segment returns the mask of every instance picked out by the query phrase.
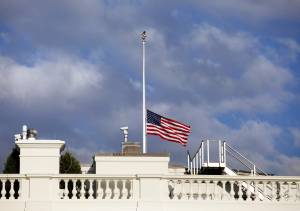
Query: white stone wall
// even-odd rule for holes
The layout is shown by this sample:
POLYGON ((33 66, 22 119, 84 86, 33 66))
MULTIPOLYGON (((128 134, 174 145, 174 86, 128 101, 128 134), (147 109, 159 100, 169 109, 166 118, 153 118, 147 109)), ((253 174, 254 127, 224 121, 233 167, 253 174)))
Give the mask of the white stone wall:
POLYGON ((170 160, 168 156, 160 156, 162 157, 156 156, 95 156, 96 170, 96 175, 129 175, 146 174, 150 174, 154 175, 158 174, 161 175, 168 174, 168 165, 170 160))
POLYGON ((56 140, 30 140, 24 139, 26 140, 19 140, 15 142, 20 149, 20 173, 23 174, 59 174, 59 164, 60 152, 65 143, 64 141, 56 140))

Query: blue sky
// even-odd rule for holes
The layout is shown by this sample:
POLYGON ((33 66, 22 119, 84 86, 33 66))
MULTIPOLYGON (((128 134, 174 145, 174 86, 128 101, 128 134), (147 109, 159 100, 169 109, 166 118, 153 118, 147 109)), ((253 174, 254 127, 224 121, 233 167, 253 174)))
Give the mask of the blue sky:
POLYGON ((248 0, 226 0, 149 1, 135 0, 127 1, 73 0, 47 1, 27 0, 23 1, 3 0, 0 4, 0 159, 2 164, 14 145, 13 135, 21 131, 21 126, 25 124, 38 130, 40 138, 65 140, 68 149, 84 162, 89 162, 96 152, 109 151, 119 151, 122 137, 119 127, 129 125, 129 140, 140 141, 142 136, 141 127, 141 48, 140 33, 144 30, 148 31, 146 67, 148 107, 156 112, 192 125, 192 131, 187 148, 152 137, 148 139, 149 150, 153 152, 171 152, 171 158, 173 163, 185 163, 186 150, 194 151, 202 139, 223 139, 253 160, 265 171, 285 175, 300 175, 300 100, 299 95, 300 61, 300 2, 296 0, 285 1, 277 0, 252 1, 248 0))

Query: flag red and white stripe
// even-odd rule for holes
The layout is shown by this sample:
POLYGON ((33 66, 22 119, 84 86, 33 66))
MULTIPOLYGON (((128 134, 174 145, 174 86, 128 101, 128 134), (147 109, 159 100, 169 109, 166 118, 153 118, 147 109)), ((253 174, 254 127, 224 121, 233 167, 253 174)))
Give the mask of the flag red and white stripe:
POLYGON ((164 117, 153 112, 149 110, 147 110, 147 134, 152 135, 157 135, 163 139, 169 141, 179 143, 185 146, 187 145, 189 133, 191 132, 191 127, 187 125, 172 119, 164 117))

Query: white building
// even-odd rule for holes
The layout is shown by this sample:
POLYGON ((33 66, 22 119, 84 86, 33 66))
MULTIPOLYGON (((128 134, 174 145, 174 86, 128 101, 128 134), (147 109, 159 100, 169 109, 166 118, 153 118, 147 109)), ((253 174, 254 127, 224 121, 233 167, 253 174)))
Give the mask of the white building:
POLYGON ((20 149, 20 174, 0 174, 0 210, 29 211, 51 210, 55 211, 76 210, 139 210, 144 211, 151 210, 209 210, 240 210, 300 210, 300 177, 262 176, 254 166, 250 175, 239 176, 226 166, 225 142, 219 142, 219 162, 211 162, 209 154, 209 142, 203 142, 194 157, 189 157, 187 169, 192 174, 186 174, 183 167, 169 165, 170 158, 168 154, 142 154, 139 150, 139 144, 124 141, 121 153, 105 154, 98 154, 94 155, 95 169, 89 169, 87 174, 59 174, 59 159, 60 153, 64 146, 65 142, 60 140, 39 140, 28 134, 25 127, 23 133, 16 136, 16 144, 20 149), (210 169, 219 169, 230 175, 209 175, 197 174, 201 172, 206 172, 210 169))

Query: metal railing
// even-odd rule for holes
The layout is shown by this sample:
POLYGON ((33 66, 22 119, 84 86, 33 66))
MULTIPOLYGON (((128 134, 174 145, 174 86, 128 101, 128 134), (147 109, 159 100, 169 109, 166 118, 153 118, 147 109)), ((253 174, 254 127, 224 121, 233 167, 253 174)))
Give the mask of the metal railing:
MULTIPOLYGON (((246 168, 252 175, 258 175, 256 174, 263 175, 268 175, 268 174, 259 168, 257 166, 254 162, 251 161, 231 146, 227 144, 226 151, 227 155, 232 157, 233 158, 246 168)), ((225 163, 232 168, 230 169, 233 170, 234 168, 233 166, 228 163, 225 163)))
POLYGON ((269 175, 261 169, 257 167, 255 163, 244 156, 234 148, 226 143, 225 141, 219 140, 206 140, 201 142, 193 157, 190 154, 188 150, 187 155, 187 161, 188 159, 187 168, 187 173, 192 175, 199 174, 203 167, 224 167, 222 168, 229 167, 233 172, 235 168, 236 169, 240 169, 238 167, 234 167, 232 163, 230 163, 232 157, 234 160, 234 162, 238 162, 242 166, 246 168, 245 170, 249 172, 249 174, 254 175, 269 175), (215 149, 217 152, 217 157, 218 157, 216 161, 212 161, 211 155, 212 143, 218 143, 217 149, 215 149))
POLYGON ((188 150, 187 155, 188 162, 187 169, 187 173, 195 175, 195 174, 199 174, 203 166, 204 167, 211 167, 209 166, 218 167, 225 167, 226 161, 226 142, 221 140, 204 140, 206 141, 201 141, 200 145, 192 158, 188 150), (217 143, 218 158, 217 162, 212 161, 211 157, 211 153, 210 151, 212 148, 211 143, 217 143))

